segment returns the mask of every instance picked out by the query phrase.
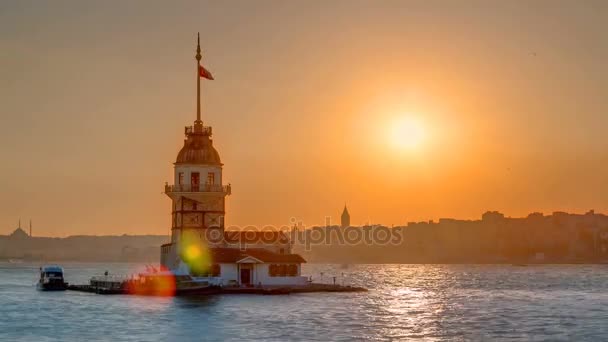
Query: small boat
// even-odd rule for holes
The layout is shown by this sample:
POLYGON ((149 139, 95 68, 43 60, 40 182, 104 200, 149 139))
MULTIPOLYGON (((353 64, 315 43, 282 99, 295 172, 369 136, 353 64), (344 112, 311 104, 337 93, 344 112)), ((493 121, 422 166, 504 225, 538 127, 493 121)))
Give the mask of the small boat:
POLYGON ((51 265, 49 266, 44 266, 40 268, 40 276, 39 280, 37 284, 37 289, 43 291, 63 291, 67 289, 68 285, 64 280, 64 273, 63 268, 55 265, 51 265))
POLYGON ((191 275, 169 271, 157 271, 153 272, 139 273, 136 277, 128 281, 128 285, 129 293, 141 295, 164 296, 172 296, 195 295, 219 293, 220 287, 211 284, 207 281, 195 279, 191 275))
POLYGON ((90 283, 87 287, 87 292, 94 292, 100 294, 125 294, 155 296, 171 296, 194 295, 211 294, 218 293, 221 289, 221 287, 208 281, 195 278, 186 273, 167 271, 160 271, 153 269, 152 270, 140 273, 130 276, 123 276, 111 275, 106 272, 103 276, 95 276, 91 278, 90 283))

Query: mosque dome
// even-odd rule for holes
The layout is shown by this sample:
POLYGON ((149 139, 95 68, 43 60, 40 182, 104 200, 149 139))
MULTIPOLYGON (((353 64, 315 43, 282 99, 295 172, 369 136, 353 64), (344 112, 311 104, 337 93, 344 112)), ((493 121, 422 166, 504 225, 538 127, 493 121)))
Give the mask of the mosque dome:
POLYGON ((15 231, 9 236, 12 238, 18 238, 20 239, 29 237, 29 236, 23 229, 19 227, 20 228, 15 229, 15 231))

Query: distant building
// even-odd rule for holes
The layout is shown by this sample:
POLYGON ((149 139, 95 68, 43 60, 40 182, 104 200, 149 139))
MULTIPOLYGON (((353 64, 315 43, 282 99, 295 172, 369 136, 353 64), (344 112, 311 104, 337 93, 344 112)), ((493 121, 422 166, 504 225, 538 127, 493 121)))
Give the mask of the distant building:
POLYGON ((29 237, 27 233, 21 228, 21 220, 19 220, 19 224, 18 226, 13 232, 10 236, 13 239, 24 239, 29 237))
POLYGON ((482 221, 485 222, 489 223, 493 222, 494 223, 504 221, 505 217, 504 214, 501 213, 497 211, 486 211, 482 216, 482 221))
POLYGON ((16 239, 24 239, 29 237, 27 233, 21 228, 20 227, 16 229, 15 230, 10 236, 11 238, 16 239))
POLYGON ((346 206, 345 204, 341 217, 341 227, 344 228, 349 227, 350 225, 350 215, 346 206))

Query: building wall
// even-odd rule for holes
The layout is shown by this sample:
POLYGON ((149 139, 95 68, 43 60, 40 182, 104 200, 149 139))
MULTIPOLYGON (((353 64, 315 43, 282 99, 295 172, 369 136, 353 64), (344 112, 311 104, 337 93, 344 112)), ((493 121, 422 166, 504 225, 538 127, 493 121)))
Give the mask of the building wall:
POLYGON ((264 285, 306 285, 308 278, 306 277, 300 276, 301 272, 301 266, 302 265, 298 264, 298 276, 282 277, 271 277, 269 274, 269 264, 255 264, 254 271, 255 276, 254 279, 254 285, 261 283, 264 285))
POLYGON ((184 173, 184 178, 183 185, 189 185, 191 180, 191 172, 200 172, 200 184, 206 184, 207 176, 209 172, 214 172, 214 184, 218 185, 222 184, 222 166, 193 165, 181 164, 174 167, 174 184, 177 185, 179 184, 179 173, 182 172, 184 173))
POLYGON ((225 247, 232 248, 246 249, 253 248, 262 248, 271 251, 275 253, 281 253, 281 249, 283 250, 283 254, 291 254, 291 243, 287 242, 288 243, 265 243, 261 242, 253 243, 227 242, 225 247))
POLYGON ((177 253, 176 244, 169 244, 171 245, 161 247, 161 266, 170 269, 176 269, 179 264, 179 260, 177 257, 177 253))
POLYGON ((221 227, 215 227, 211 228, 178 228, 172 230, 172 243, 173 243, 183 248, 183 245, 194 245, 198 246, 202 249, 218 247, 223 247, 223 242, 221 238, 223 233, 221 227), (212 241, 207 240, 209 236, 212 241))
POLYGON ((341 217, 341 227, 344 228, 349 227, 350 225, 350 215, 348 214, 342 214, 341 217))
POLYGON ((307 277, 300 276, 301 272, 301 265, 298 265, 298 276, 286 277, 269 277, 269 264, 241 264, 221 263, 220 265, 222 284, 225 286, 231 285, 231 281, 236 281, 237 284, 240 284, 240 267, 252 267, 251 278, 251 284, 255 286, 260 284, 265 285, 306 285, 308 280, 307 277))
POLYGON ((223 281, 224 286, 225 285, 229 285, 231 280, 235 280, 238 284, 239 280, 238 269, 237 264, 224 263, 220 263, 220 275, 223 281))
MULTIPOLYGON (((186 241, 189 243, 197 243, 209 247, 221 245, 221 238, 223 235, 223 230, 225 210, 225 193, 221 192, 212 192, 208 193, 178 193, 168 195, 172 200, 172 215, 171 219, 172 233, 172 242, 178 244, 186 241), (212 240, 218 242, 213 244, 209 243, 206 234, 211 234, 212 240)), ((189 172, 184 180, 185 186, 190 183, 189 172)), ((205 182, 206 178, 206 174, 201 174, 201 184, 205 182)), ((216 185, 219 185, 220 180, 216 176, 215 181, 216 185)), ((221 168, 215 167, 216 169, 221 171, 221 168)))

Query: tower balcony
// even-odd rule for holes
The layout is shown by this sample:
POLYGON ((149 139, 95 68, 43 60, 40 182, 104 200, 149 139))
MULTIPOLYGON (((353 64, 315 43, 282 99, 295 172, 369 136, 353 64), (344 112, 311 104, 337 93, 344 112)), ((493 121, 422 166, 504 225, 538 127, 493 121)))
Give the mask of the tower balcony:
POLYGON ((231 195, 231 185, 207 184, 193 185, 189 184, 173 185, 165 184, 165 194, 176 193, 223 193, 227 195, 231 195))
POLYGON ((203 126, 202 123, 198 123, 193 126, 186 126, 184 130, 185 135, 188 136, 192 134, 200 134, 210 136, 212 135, 212 127, 208 126, 203 126))

